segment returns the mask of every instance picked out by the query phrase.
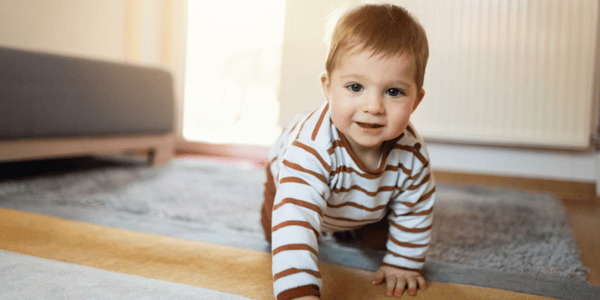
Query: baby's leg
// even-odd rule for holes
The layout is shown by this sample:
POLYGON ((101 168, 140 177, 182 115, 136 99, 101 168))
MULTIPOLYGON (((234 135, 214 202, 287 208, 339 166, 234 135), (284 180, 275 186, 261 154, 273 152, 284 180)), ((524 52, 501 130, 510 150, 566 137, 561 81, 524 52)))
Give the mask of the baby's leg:
POLYGON ((371 249, 378 250, 385 250, 389 232, 389 224, 386 216, 381 220, 375 223, 368 224, 358 229, 354 230, 355 236, 360 243, 365 246, 371 249))
POLYGON ((275 185, 272 174, 270 170, 270 165, 266 165, 266 180, 264 188, 264 198, 263 203, 261 209, 261 224, 263 228, 266 240, 271 242, 271 230, 272 212, 276 191, 275 185))

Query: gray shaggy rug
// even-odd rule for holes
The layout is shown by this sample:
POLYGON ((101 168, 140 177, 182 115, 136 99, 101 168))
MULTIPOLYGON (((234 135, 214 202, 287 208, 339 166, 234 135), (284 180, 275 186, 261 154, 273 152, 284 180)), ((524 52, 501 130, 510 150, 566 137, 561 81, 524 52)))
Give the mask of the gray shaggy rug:
MULTIPOLYGON (((0 172, 0 205, 12 203, 98 209, 191 222, 210 228, 226 228, 254 238, 262 238, 262 230, 259 223, 259 210, 262 199, 263 182, 265 177, 263 170, 251 164, 229 164, 198 159, 178 159, 163 167, 155 168, 139 161, 118 159, 82 158, 58 161, 2 164, 0 172)), ((569 227, 569 223, 560 200, 551 195, 493 188, 438 185, 436 200, 433 239, 427 261, 455 264, 503 272, 535 275, 542 278, 583 282, 587 272, 579 258, 579 251, 569 227)))

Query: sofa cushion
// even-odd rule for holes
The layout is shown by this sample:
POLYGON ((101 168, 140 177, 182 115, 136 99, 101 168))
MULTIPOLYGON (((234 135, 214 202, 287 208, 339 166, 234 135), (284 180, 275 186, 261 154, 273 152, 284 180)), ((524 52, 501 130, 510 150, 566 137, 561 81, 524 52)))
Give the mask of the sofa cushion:
POLYGON ((69 137, 168 133, 174 130, 174 101, 172 77, 168 72, 155 68, 112 62, 7 48, 0 47, 0 140, 54 137, 69 137))

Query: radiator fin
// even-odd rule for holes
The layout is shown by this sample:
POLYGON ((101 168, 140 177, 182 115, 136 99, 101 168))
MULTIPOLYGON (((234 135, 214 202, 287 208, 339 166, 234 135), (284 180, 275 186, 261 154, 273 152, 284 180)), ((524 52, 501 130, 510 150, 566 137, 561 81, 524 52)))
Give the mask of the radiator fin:
POLYGON ((598 0, 433 0, 423 1, 394 1, 404 6, 418 18, 427 31, 430 45, 430 56, 424 86, 426 93, 425 99, 413 116, 413 121, 425 138, 450 141, 542 147, 584 149, 590 145, 594 112, 595 87, 594 78, 598 9, 598 0))

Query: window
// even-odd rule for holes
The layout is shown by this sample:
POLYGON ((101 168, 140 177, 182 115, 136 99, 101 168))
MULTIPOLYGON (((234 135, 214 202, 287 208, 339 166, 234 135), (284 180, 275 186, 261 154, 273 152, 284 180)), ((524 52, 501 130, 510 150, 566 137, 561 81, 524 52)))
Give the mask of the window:
POLYGON ((188 18, 185 85, 183 109, 183 135, 186 140, 224 144, 269 145, 273 143, 281 131, 277 123, 279 115, 278 89, 280 80, 285 10, 285 1, 277 0, 252 0, 204 1, 188 0, 188 18))

